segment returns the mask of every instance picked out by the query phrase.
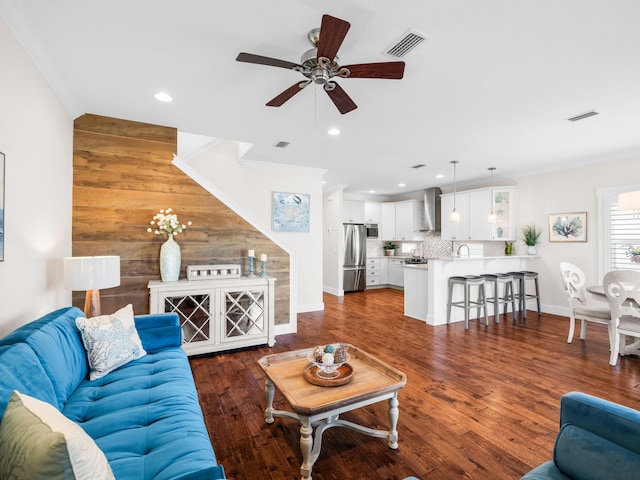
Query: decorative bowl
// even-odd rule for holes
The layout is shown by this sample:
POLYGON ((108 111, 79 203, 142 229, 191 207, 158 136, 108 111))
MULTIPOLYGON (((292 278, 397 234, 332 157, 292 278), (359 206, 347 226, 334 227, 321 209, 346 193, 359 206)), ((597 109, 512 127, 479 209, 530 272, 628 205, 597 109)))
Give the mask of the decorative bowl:
POLYGON ((329 364, 316 361, 314 354, 312 352, 307 355, 308 361, 312 364, 317 367, 317 376, 321 378, 327 379, 331 379, 338 378, 340 375, 339 368, 350 360, 350 357, 348 353, 346 355, 346 359, 342 362, 333 363, 329 364))

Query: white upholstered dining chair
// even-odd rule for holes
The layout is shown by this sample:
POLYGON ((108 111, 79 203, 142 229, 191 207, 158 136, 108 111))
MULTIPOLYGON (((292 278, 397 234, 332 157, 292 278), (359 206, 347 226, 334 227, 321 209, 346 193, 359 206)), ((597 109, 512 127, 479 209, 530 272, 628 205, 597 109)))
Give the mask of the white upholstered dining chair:
POLYGON ((630 354, 640 355, 640 271, 620 270, 607 273, 604 278, 604 290, 611 308, 610 338, 611 348, 610 364, 615 367, 619 356, 630 354), (627 345, 626 336, 634 337, 636 341, 627 345))
POLYGON ((580 339, 586 339, 587 322, 593 322, 608 325, 611 320, 611 312, 609 308, 592 306, 587 303, 585 287, 586 278, 584 272, 576 265, 566 262, 560 262, 560 268, 565 289, 570 308, 570 323, 567 343, 571 343, 574 335, 576 318, 581 321, 580 339))

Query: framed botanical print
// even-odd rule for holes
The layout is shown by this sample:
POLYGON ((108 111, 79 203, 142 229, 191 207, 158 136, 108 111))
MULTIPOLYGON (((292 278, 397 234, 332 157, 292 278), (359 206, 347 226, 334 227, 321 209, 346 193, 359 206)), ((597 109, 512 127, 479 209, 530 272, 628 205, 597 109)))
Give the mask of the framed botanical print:
POLYGON ((555 213, 549 215, 549 242, 587 242, 587 212, 573 213, 555 213))

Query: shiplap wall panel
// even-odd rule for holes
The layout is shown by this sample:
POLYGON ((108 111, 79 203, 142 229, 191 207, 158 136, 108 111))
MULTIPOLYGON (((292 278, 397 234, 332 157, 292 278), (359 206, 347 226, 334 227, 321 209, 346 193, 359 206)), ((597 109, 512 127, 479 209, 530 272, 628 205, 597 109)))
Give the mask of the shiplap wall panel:
MULTIPOLYGON (((275 293, 275 324, 289 323, 289 257, 284 251, 172 164, 173 155, 177 150, 177 129, 86 114, 74 121, 73 255, 119 255, 121 259, 121 286, 101 291, 102 313, 110 313, 131 302, 136 313, 149 312, 148 281, 159 279, 159 251, 164 239, 146 231, 153 216, 161 209, 173 208, 182 224, 190 220, 193 224, 175 238, 181 247, 182 259, 181 279, 186 277, 186 266, 198 264, 241 264, 245 273, 248 269, 247 249, 268 254, 267 274, 277 278, 275 293)), ((73 292, 73 304, 83 308, 84 292, 73 292)), ((258 274, 261 266, 259 261, 254 265, 258 274)))

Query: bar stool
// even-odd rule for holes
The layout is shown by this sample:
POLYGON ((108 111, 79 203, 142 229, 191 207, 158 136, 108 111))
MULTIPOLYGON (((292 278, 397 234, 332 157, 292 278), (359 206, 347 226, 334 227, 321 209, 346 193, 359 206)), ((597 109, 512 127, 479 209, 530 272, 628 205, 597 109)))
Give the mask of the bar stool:
POLYGON ((507 316, 508 304, 511 303, 512 307, 512 312, 514 320, 517 319, 517 315, 515 291, 514 285, 515 279, 513 275, 500 273, 494 274, 482 274, 481 277, 485 278, 486 282, 493 285, 493 296, 487 298, 487 303, 494 303, 494 319, 495 323, 500 323, 500 305, 504 305, 504 315, 507 316), (500 294, 500 285, 503 285, 502 296, 500 294))
POLYGON ((480 276, 469 275, 465 276, 453 276, 448 278, 448 294, 447 325, 450 321, 451 311, 452 306, 464 308, 465 312, 465 329, 469 329, 469 313, 470 309, 475 307, 477 310, 477 316, 480 320, 480 309, 484 308, 485 325, 489 324, 488 320, 486 299, 485 292, 485 279, 480 276), (463 300, 453 302, 453 292, 455 285, 462 285, 464 288, 464 296, 463 300), (476 301, 471 300, 470 291, 472 286, 478 287, 478 293, 476 301))
POLYGON ((541 314, 538 280, 538 273, 530 271, 519 271, 515 272, 508 272, 509 275, 513 275, 518 281, 518 292, 516 295, 516 299, 518 299, 519 309, 522 309, 522 318, 526 321, 526 301, 532 299, 536 299, 537 303, 537 312, 539 317, 541 314), (534 280, 535 293, 527 293, 527 280, 534 280))

